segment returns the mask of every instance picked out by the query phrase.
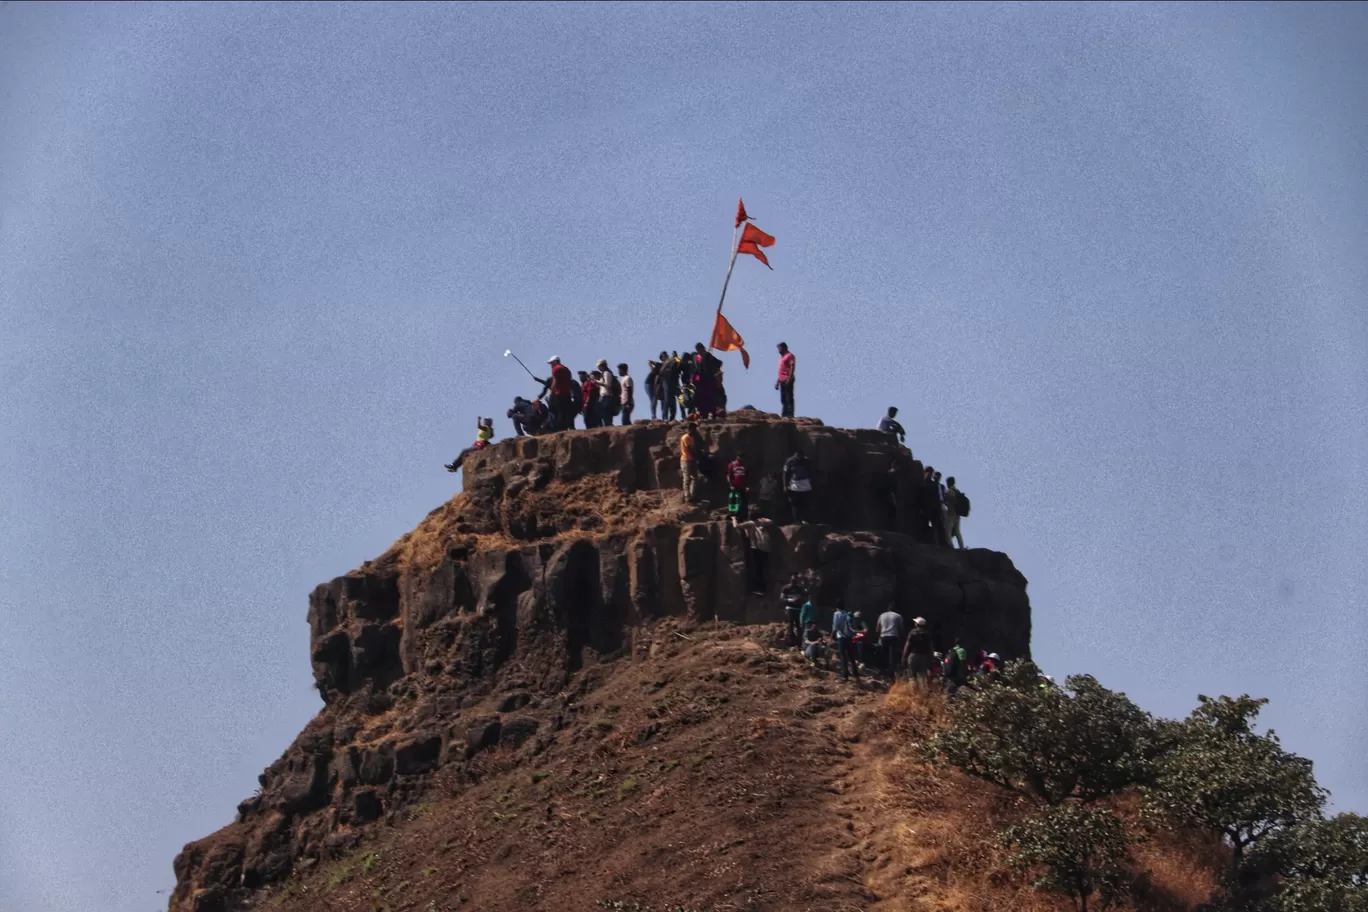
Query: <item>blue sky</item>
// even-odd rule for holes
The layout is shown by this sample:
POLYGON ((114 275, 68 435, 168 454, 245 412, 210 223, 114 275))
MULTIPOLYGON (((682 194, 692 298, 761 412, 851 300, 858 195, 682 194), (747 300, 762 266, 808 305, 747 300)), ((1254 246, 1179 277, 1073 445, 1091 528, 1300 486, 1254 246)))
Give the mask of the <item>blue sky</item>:
POLYGON ((1368 259, 1368 5, 313 5, 6 5, 0 6, 0 687, 0 907, 28 912, 146 912, 163 904, 179 847, 227 823, 264 768, 318 708, 307 661, 306 592, 379 553, 454 489, 441 465, 472 438, 475 415, 498 413, 529 386, 503 349, 534 359, 631 361, 705 338, 726 263, 736 196, 777 240, 770 270, 740 262, 726 310, 758 361, 747 376, 729 355, 729 398, 775 409, 773 343, 786 339, 799 358, 798 411, 843 426, 867 426, 897 403, 915 454, 958 477, 975 504, 967 541, 1008 552, 1030 580, 1037 657, 1054 675, 1090 671, 1157 713, 1183 715, 1203 692, 1270 696, 1266 717, 1290 748, 1311 757, 1340 808, 1368 811, 1365 437, 1368 259))

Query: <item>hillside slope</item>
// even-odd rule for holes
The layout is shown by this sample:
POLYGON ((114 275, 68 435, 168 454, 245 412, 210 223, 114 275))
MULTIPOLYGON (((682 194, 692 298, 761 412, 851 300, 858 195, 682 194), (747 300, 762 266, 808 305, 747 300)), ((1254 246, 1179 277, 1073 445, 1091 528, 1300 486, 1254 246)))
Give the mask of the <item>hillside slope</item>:
MULTIPOLYGON (((529 704, 502 722, 537 723, 537 734, 518 748, 508 743, 482 753, 466 770, 439 773, 425 798, 340 857, 298 873, 283 886, 260 894, 253 905, 297 912, 400 912, 406 910, 626 909, 1017 910, 1061 910, 1058 901, 1033 892, 1003 866, 992 832, 1021 812, 1014 798, 952 772, 928 768, 915 759, 913 744, 943 717, 943 701, 899 688, 891 697, 872 682, 847 682, 778 647, 779 627, 688 630, 666 620, 639 640, 637 661, 623 659, 580 674, 565 694, 529 704)), ((1134 908, 1149 910, 1189 909, 1214 887, 1221 856, 1213 846, 1169 844, 1144 846, 1137 863, 1152 872, 1134 908)))

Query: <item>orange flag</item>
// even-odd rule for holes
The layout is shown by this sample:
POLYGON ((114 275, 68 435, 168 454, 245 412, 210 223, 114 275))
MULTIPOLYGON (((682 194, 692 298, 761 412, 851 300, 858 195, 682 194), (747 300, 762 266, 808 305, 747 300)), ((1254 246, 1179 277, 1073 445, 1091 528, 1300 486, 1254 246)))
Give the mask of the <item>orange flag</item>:
POLYGON ((743 232, 737 249, 738 253, 743 253, 753 255, 768 267, 772 269, 767 258, 761 248, 772 246, 775 242, 775 238, 761 230, 752 223, 747 223, 743 232))
POLYGON ((748 370, 750 359, 744 347, 744 340, 736 331, 725 317, 719 312, 717 316, 710 344, 710 348, 722 351, 740 350, 744 367, 748 370))
POLYGON ((735 225, 737 227, 750 219, 745 209, 743 200, 739 199, 735 225))

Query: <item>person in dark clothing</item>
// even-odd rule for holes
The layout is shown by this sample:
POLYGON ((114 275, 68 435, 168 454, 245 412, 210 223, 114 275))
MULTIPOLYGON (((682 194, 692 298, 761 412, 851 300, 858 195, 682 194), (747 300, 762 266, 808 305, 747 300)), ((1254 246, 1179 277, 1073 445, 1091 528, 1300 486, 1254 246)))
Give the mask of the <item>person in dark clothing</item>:
POLYGON ((947 653, 945 668, 945 680, 947 693, 952 695, 960 688, 966 685, 969 673, 967 652, 960 642, 959 638, 955 638, 955 646, 947 653))
POLYGON ((939 489, 934 479, 934 469, 929 466, 924 469, 923 479, 918 492, 918 505, 923 517, 924 527, 922 531, 923 540, 935 544, 942 545, 947 543, 944 534, 943 511, 939 489))
POLYGON ((896 419, 898 409, 895 407, 889 407, 886 416, 879 422, 878 429, 882 432, 888 434, 898 439, 900 443, 905 443, 906 436, 905 431, 901 425, 896 419))
POLYGON ((693 386, 695 391, 695 407, 703 418, 710 418, 718 408, 719 392, 718 381, 721 362, 707 350, 703 343, 699 342, 695 345, 693 386))
POLYGON ((794 572, 780 592, 780 600, 784 607, 787 629, 787 633, 790 645, 796 648, 800 643, 802 627, 800 620, 802 607, 808 596, 808 591, 799 573, 794 572))
POLYGON ((660 353, 661 365, 658 377, 659 392, 661 401, 661 419, 674 421, 678 414, 678 400, 680 389, 680 363, 677 355, 671 356, 663 351, 660 353))
POLYGON ((876 502, 884 503, 887 512, 887 526, 891 528, 897 528, 898 508, 898 494, 899 468, 897 460, 893 458, 884 472, 878 473, 872 477, 871 484, 876 502))
MULTIPOLYGON (((648 360, 648 373, 645 378, 645 388, 648 395, 651 420, 656 420, 658 406, 662 404, 661 399, 660 382, 661 362, 654 360, 648 360)), ((662 408, 659 417, 664 418, 664 412, 662 408)))
POLYGON ((811 463, 801 450, 796 450, 785 462, 783 469, 783 479, 793 517, 796 522, 805 524, 808 520, 808 502, 813 488, 811 463))
POLYGON ((907 675, 914 683, 925 684, 929 681, 933 656, 933 645, 923 617, 913 618, 912 627, 908 634, 903 650, 902 663, 907 670, 907 675))
POLYGON ((781 392, 781 417, 793 418, 795 413, 794 398, 794 390, 796 359, 783 341, 777 344, 779 356, 778 372, 775 388, 781 392))
POLYGON ((551 367, 551 375, 548 379, 535 378, 544 385, 539 398, 545 398, 549 392, 550 430, 557 431, 573 429, 575 416, 579 407, 579 393, 574 388, 574 379, 569 369, 562 365, 558 356, 552 356, 547 362, 551 367))
POLYGON ((512 421, 516 436, 534 436, 540 434, 543 430, 547 415, 547 411, 540 399, 531 402, 521 397, 515 397, 514 406, 508 410, 506 414, 512 421))

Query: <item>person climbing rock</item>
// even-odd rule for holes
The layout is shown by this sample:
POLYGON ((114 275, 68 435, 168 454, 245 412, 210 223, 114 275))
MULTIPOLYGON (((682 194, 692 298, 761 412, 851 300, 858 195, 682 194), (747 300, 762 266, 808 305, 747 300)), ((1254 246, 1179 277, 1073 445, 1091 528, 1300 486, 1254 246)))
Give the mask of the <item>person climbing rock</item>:
POLYGON ((948 477, 945 495, 946 539, 948 543, 957 543, 959 549, 964 549, 965 545, 960 529, 960 522, 962 518, 967 517, 969 510, 969 500, 956 486, 956 481, 955 477, 948 477))
POLYGON ((904 618, 891 606, 877 618, 878 647, 882 666, 891 681, 895 681, 898 676, 903 646, 904 618))
POLYGON ((751 508, 748 519, 744 522, 739 522, 735 516, 731 517, 733 525, 742 531, 745 536, 747 544, 746 561, 751 594, 763 595, 768 591, 767 574, 768 559, 773 547, 774 522, 760 515, 757 509, 751 508))
POLYGON ((726 467, 726 478, 729 486, 728 509, 730 515, 744 519, 750 517, 749 502, 749 490, 747 482, 747 471, 739 452, 726 467))
POLYGON ((700 450, 700 445, 696 423, 690 422, 680 440, 680 465, 684 495, 686 503, 694 503, 695 493, 697 473, 697 460, 700 450))
POLYGON ((947 693, 953 696, 955 692, 966 685, 969 673, 967 651, 961 644, 959 638, 956 638, 954 647, 947 653, 945 663, 945 680, 947 693))
POLYGON ((786 630, 790 646, 798 648, 800 644, 803 627, 800 617, 803 605, 807 598, 807 590, 802 581, 800 574, 795 572, 791 574, 789 580, 780 591, 780 599, 785 611, 786 630))
POLYGON ((806 524, 808 520, 808 502, 813 488, 811 463, 799 448, 786 461, 783 468, 784 487, 787 494, 792 515, 795 522, 806 524))
POLYGON ((925 618, 916 616, 913 621, 904 646, 902 660, 908 676, 913 682, 924 685, 930 681, 933 657, 932 644, 925 618))
POLYGON ((464 460, 469 454, 488 448, 493 437, 492 417, 486 418, 477 416, 477 435, 474 444, 470 447, 466 448, 450 463, 444 466, 448 472, 456 472, 461 468, 464 460))
POLYGON ((891 435, 901 443, 905 444, 906 434, 902 426, 895 418, 899 410, 895 407, 889 407, 886 416, 879 422, 878 429, 882 432, 891 435))
POLYGON ((853 639, 854 632, 851 614, 845 609, 843 601, 838 601, 832 620, 832 631, 835 648, 840 664, 840 677, 846 681, 851 671, 858 682, 859 679, 859 667, 854 648, 853 639))
POLYGON ((781 342, 776 346, 779 354, 778 372, 775 388, 781 392, 781 417, 791 418, 795 416, 794 389, 796 360, 794 355, 790 352, 786 343, 781 342))

